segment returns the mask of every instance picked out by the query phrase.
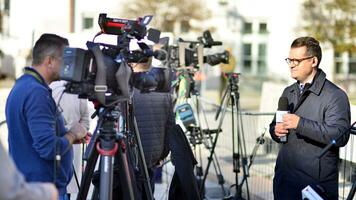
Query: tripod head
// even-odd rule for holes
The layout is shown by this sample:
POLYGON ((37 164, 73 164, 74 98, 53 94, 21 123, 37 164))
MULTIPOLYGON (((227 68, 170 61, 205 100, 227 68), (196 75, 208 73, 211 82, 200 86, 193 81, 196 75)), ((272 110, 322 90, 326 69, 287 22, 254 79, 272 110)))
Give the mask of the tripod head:
POLYGON ((232 72, 234 73, 225 73, 224 76, 228 78, 228 83, 227 88, 226 86, 222 99, 221 97, 221 101, 215 116, 215 120, 217 120, 219 116, 221 111, 222 111, 223 105, 225 101, 227 94, 230 94, 232 101, 231 103, 235 103, 233 102, 235 101, 233 97, 235 96, 237 98, 236 101, 239 99, 239 95, 238 91, 239 87, 238 88, 239 79, 239 75, 241 75, 241 73, 236 73, 232 72))
POLYGON ((96 109, 95 113, 92 116, 93 119, 95 115, 98 116, 98 120, 97 125, 88 145, 84 156, 83 159, 86 160, 89 158, 92 153, 95 146, 95 144, 99 137, 106 137, 107 139, 114 138, 115 140, 116 141, 125 137, 122 133, 120 134, 116 134, 119 132, 115 131, 116 123, 118 120, 120 116, 120 110, 118 105, 112 105, 108 107, 105 107, 97 104, 95 107, 96 109))
POLYGON ((228 78, 229 86, 231 90, 231 92, 237 92, 239 88, 238 87, 239 79, 239 75, 241 75, 240 73, 236 73, 232 72, 233 73, 225 73, 225 76, 228 78))

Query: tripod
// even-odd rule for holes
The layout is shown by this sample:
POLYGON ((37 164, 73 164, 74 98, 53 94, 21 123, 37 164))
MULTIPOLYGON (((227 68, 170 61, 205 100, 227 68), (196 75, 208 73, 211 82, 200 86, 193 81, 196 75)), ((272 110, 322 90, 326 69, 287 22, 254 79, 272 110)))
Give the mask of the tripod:
POLYGON ((205 181, 209 171, 207 170, 204 172, 202 168, 202 163, 201 148, 200 144, 204 144, 205 148, 210 151, 210 155, 208 158, 208 166, 212 161, 218 181, 218 182, 225 197, 226 193, 224 185, 225 181, 221 171, 220 165, 217 156, 212 147, 213 141, 213 134, 218 134, 219 130, 213 130, 207 127, 207 129, 203 129, 200 117, 201 111, 204 117, 206 125, 208 126, 208 124, 205 111, 203 107, 200 103, 199 94, 195 87, 195 82, 193 78, 194 73, 189 71, 185 71, 182 78, 183 84, 179 87, 180 92, 178 93, 183 94, 186 98, 190 98, 194 97, 198 120, 192 119, 185 123, 183 122, 187 129, 186 133, 188 137, 189 141, 193 147, 195 156, 197 154, 196 151, 197 147, 199 147, 200 162, 200 166, 196 166, 196 176, 198 177, 198 181, 200 189, 200 194, 203 198, 205 192, 204 189, 205 185, 205 181), (183 93, 181 90, 182 85, 185 90, 183 93), (201 178, 205 176, 205 179, 201 178))
POLYGON ((109 200, 113 199, 113 185, 116 185, 113 179, 114 175, 114 165, 118 170, 118 181, 121 188, 122 195, 121 199, 135 199, 135 185, 134 176, 131 166, 138 162, 140 170, 144 172, 145 180, 145 190, 147 198, 151 200, 153 199, 152 191, 149 182, 149 178, 143 152, 141 142, 134 117, 131 114, 130 104, 127 102, 122 102, 118 105, 99 109, 99 118, 97 126, 86 152, 87 165, 85 169, 77 199, 80 200, 86 200, 91 180, 94 182, 94 170, 99 154, 101 155, 100 162, 100 181, 96 185, 93 192, 92 199, 109 200), (138 155, 135 155, 135 151, 138 147, 138 155), (130 130, 133 129, 134 134, 133 136, 130 130), (113 166, 113 158, 115 162, 113 166))
POLYGON ((354 181, 352 185, 351 189, 349 193, 349 195, 348 195, 346 200, 352 200, 354 197, 356 190, 356 181, 354 181))
MULTIPOLYGON (((239 102, 238 82, 239 74, 237 73, 228 73, 228 84, 226 88, 218 110, 216 114, 215 119, 217 120, 221 112, 220 120, 218 126, 218 130, 220 130, 224 119, 229 101, 231 106, 232 132, 232 144, 233 156, 232 154, 233 162, 233 171, 235 174, 235 183, 236 191, 233 199, 242 199, 242 191, 243 183, 246 183, 246 189, 247 199, 250 199, 249 194, 249 189, 248 184, 247 177, 249 177, 249 168, 247 160, 246 151, 246 147, 245 140, 243 132, 243 126, 239 102), (239 179, 240 167, 242 167, 242 181, 239 185, 239 179), (237 116, 235 120, 235 112, 237 116), (235 125, 236 127, 236 133, 235 130, 235 125)), ((213 149, 215 149, 218 137, 217 138, 218 134, 215 138, 213 145, 213 149)), ((232 198, 231 196, 226 198, 232 198)))

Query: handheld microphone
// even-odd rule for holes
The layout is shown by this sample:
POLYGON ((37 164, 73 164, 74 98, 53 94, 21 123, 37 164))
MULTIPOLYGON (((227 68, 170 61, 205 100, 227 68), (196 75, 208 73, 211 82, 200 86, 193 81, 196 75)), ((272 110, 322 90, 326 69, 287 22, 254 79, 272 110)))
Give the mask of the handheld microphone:
MULTIPOLYGON (((278 123, 282 123, 283 121, 283 116, 288 113, 289 113, 288 108, 288 98, 286 97, 280 97, 278 104, 278 109, 276 113, 276 122, 278 123)), ((284 137, 280 137, 280 141, 283 143, 286 143, 287 141, 287 136, 282 136, 284 137)))

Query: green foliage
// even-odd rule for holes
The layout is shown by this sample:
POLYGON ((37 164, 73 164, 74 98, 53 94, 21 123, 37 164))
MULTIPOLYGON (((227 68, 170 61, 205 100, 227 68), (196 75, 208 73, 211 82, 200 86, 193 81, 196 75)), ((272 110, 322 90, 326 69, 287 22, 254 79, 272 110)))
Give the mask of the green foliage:
POLYGON ((303 16, 305 23, 304 30, 315 37, 322 42, 330 42, 332 45, 336 53, 349 52, 356 52, 356 0, 305 0, 303 7, 303 16))
POLYGON ((131 18, 135 18, 140 16, 149 15, 155 16, 150 24, 152 27, 160 29, 162 31, 173 32, 174 28, 175 22, 185 25, 187 30, 196 27, 192 27, 191 20, 195 20, 200 21, 205 19, 209 17, 210 13, 205 6, 201 0, 125 0, 121 9, 122 13, 125 17, 131 18))

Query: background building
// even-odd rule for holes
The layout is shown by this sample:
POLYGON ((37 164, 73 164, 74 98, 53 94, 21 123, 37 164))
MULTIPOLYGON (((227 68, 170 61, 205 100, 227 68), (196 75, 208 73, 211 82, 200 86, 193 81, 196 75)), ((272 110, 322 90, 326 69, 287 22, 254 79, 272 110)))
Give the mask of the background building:
MULTIPOLYGON (((206 49, 206 54, 214 54, 230 47, 236 60, 235 72, 241 72, 239 87, 241 95, 241 108, 249 111, 272 112, 276 110, 278 99, 284 87, 293 81, 290 77, 288 66, 284 60, 288 55, 292 40, 297 37, 307 35, 303 30, 302 4, 307 0, 276 0, 272 1, 258 0, 169 0, 157 2, 153 0, 99 0, 33 0, 29 1, 13 0, 0 0, 0 122, 5 120, 5 103, 14 79, 22 74, 22 70, 31 60, 31 49, 40 35, 45 32, 55 33, 67 37, 72 47, 85 48, 85 44, 88 40, 92 40, 95 34, 100 31, 97 21, 100 13, 107 13, 109 17, 134 19, 145 14, 153 14, 152 28, 155 23, 164 26, 164 35, 170 35, 172 44, 179 38, 186 40, 196 40, 204 30, 210 30, 214 39, 223 42, 224 46, 206 49), (145 13, 155 6, 155 13, 145 13)), ((351 103, 355 102, 356 96, 356 55, 350 52, 336 54, 330 44, 322 43, 323 57, 320 67, 326 72, 328 78, 337 82, 349 95, 351 103)), ((220 67, 205 66, 200 70, 205 74, 206 79, 202 83, 202 95, 209 103, 218 104, 220 97, 219 89, 220 79, 220 67)), ((257 134, 261 132, 260 128, 268 126, 270 118, 250 117, 251 123, 246 129, 250 136, 249 146, 253 147, 257 134)), ((221 140, 222 144, 219 153, 226 164, 224 167, 228 168, 232 166, 229 157, 231 153, 230 135, 224 133, 221 140)), ((348 161, 355 161, 352 152, 356 149, 353 145, 354 141, 353 136, 340 155, 348 161)), ((97 39, 106 42, 115 42, 115 37, 101 37, 97 39)), ((271 160, 268 182, 273 175, 274 160, 271 160)), ((273 148, 266 145, 267 157, 272 155, 273 148)), ((356 119, 356 108, 352 105, 352 121, 356 119)), ((0 134, 1 141, 6 141, 4 134, 0 134)), ((4 126, 0 131, 2 133, 6 131, 4 126)), ((356 29, 355 25, 347 28, 356 29)), ((227 121, 229 126, 232 121, 227 121)))

